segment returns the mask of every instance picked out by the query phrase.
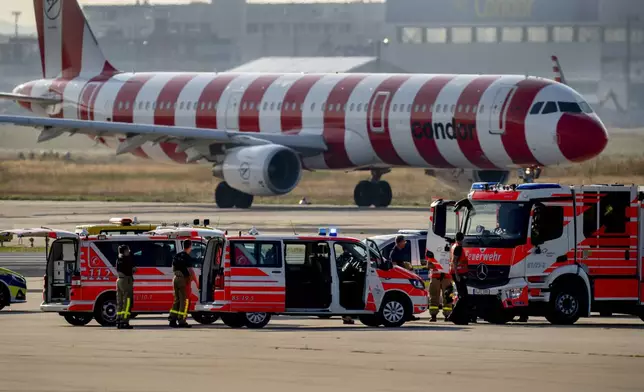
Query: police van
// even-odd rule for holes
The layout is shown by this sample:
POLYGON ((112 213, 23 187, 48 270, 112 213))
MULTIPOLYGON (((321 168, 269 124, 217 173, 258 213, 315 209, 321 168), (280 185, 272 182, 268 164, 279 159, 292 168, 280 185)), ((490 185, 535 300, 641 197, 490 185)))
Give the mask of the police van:
POLYGON ((291 236, 253 235, 227 237, 225 244, 220 238, 209 239, 204 260, 200 298, 200 302, 195 308, 195 314, 216 314, 230 327, 263 328, 270 320, 272 315, 281 314, 315 316, 350 315, 358 317, 363 324, 370 326, 400 327, 414 315, 427 310, 427 294, 422 279, 414 273, 393 265, 382 258, 376 245, 369 241, 365 244, 358 239, 338 236, 335 230, 322 229, 316 236, 291 236))
MULTIPOLYGON (((134 276, 134 289, 133 314, 151 314, 168 313, 173 303, 173 283, 172 262, 174 255, 183 250, 182 242, 187 239, 192 241, 193 257, 195 261, 191 269, 191 281, 188 299, 190 301, 189 312, 193 312, 195 303, 199 300, 199 284, 204 251, 207 241, 214 238, 220 241, 224 240, 224 232, 214 229, 188 227, 168 227, 139 234, 114 234, 80 235, 70 232, 49 230, 47 236, 54 240, 48 254, 41 310, 45 312, 57 312, 69 323, 78 326, 86 325, 94 319, 101 325, 106 326, 114 325, 116 321, 116 285, 117 273, 115 265, 118 254, 118 247, 124 244, 129 246, 137 270, 134 276)), ((208 324, 216 320, 215 315, 207 314, 192 315, 196 322, 208 324)))

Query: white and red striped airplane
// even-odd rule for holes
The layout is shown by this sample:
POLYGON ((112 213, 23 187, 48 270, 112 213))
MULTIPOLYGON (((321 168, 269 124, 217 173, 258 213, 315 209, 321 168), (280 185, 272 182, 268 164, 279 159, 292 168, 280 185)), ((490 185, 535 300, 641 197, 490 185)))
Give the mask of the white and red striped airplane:
POLYGON ((354 191, 357 206, 388 206, 392 198, 391 186, 380 177, 394 167, 414 167, 430 169, 440 178, 468 185, 473 181, 506 182, 510 171, 588 160, 603 152, 608 140, 606 128, 579 93, 557 81, 520 75, 373 74, 148 73, 119 72, 105 58, 76 0, 34 0, 44 79, 27 82, 0 97, 13 100, 39 116, 0 116, 0 122, 41 128, 40 142, 68 133, 83 133, 116 150, 117 154, 130 153, 143 158, 181 163, 206 162, 213 164, 213 174, 223 179, 215 191, 217 206, 249 208, 255 195, 282 195, 297 187, 303 170, 372 170, 372 180, 359 182, 354 191))

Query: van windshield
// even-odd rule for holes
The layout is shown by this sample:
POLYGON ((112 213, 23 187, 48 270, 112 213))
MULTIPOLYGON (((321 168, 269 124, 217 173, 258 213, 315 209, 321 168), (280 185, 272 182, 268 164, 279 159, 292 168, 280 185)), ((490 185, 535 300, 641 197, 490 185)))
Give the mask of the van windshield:
POLYGON ((530 213, 530 207, 529 203, 507 202, 472 202, 473 208, 468 213, 466 224, 464 231, 465 237, 464 246, 479 247, 514 247, 521 244, 525 244, 526 240, 530 213))

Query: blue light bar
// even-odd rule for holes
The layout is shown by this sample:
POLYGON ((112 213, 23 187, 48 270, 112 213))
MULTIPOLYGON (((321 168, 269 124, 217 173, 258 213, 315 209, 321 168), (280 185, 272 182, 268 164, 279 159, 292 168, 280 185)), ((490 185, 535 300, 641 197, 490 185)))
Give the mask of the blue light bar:
POLYGON ((329 236, 333 237, 337 237, 337 228, 330 228, 329 231, 329 236))
POLYGON ((471 187, 471 190, 485 190, 486 186, 489 188, 491 188, 499 183, 493 182, 475 182, 477 183, 473 183, 471 187))
POLYGON ((549 189, 561 189, 561 185, 554 183, 524 183, 526 184, 521 184, 517 186, 516 190, 528 190, 549 189))
POLYGON ((318 234, 321 236, 326 236, 326 229, 324 228, 319 228, 319 230, 318 234))

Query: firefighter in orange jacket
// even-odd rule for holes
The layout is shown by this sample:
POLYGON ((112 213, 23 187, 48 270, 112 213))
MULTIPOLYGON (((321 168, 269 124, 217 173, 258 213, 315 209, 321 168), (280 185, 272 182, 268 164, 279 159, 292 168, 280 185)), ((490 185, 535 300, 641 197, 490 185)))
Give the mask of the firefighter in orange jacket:
POLYGON ((451 274, 435 259, 433 253, 428 251, 426 256, 431 279, 429 287, 430 300, 430 304, 429 308, 431 317, 430 322, 436 322, 439 310, 441 295, 443 298, 443 307, 442 311, 446 321, 448 320, 452 311, 453 301, 453 292, 452 287, 453 283, 451 274))
POLYGON ((463 325, 467 325, 471 317, 470 304, 467 288, 468 260, 462 245, 464 237, 462 232, 456 234, 456 241, 451 248, 450 267, 450 271, 455 281, 458 295, 458 300, 449 319, 455 324, 463 325))

